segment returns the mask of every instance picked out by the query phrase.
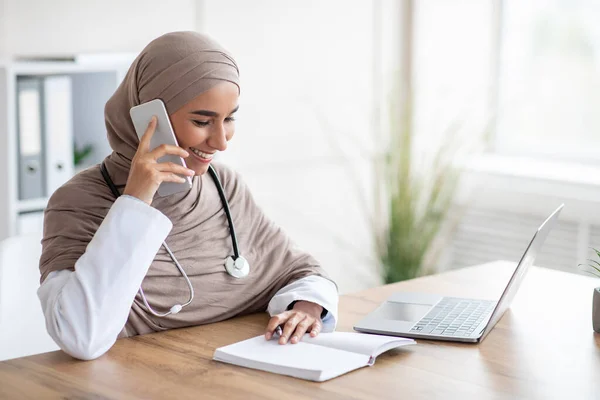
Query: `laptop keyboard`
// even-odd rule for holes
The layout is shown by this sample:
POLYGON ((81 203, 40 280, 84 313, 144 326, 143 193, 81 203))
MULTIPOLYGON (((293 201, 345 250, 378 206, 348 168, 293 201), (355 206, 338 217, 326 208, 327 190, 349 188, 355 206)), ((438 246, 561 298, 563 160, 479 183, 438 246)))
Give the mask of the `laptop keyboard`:
POLYGON ((437 305, 410 330, 410 332, 446 336, 470 336, 480 323, 492 312, 496 302, 494 301, 464 299, 460 298, 444 297, 437 305))

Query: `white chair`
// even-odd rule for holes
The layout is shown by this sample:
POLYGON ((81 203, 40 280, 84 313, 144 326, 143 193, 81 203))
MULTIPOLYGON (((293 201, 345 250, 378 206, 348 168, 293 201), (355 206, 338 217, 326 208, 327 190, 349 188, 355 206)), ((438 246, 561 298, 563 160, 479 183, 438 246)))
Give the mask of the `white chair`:
POLYGON ((0 242, 0 361, 8 359, 42 353, 57 350, 57 346, 47 332, 41 306, 37 294, 40 276, 38 266, 41 253, 41 233, 11 237, 0 242))

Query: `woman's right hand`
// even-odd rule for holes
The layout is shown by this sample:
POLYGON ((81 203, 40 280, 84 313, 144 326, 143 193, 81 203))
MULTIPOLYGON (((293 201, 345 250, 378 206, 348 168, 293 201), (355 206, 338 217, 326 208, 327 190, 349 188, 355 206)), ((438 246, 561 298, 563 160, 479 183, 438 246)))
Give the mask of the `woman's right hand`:
POLYGON ((167 154, 176 155, 186 159, 189 155, 188 151, 176 146, 163 144, 150 151, 150 147, 151 139, 155 131, 157 122, 157 118, 153 116, 145 132, 140 141, 138 149, 132 161, 127 183, 125 188, 123 194, 135 197, 145 202, 150 205, 157 190, 162 182, 171 182, 184 183, 185 179, 177 175, 183 175, 192 176, 196 173, 192 170, 171 162, 161 163, 156 161, 167 154))

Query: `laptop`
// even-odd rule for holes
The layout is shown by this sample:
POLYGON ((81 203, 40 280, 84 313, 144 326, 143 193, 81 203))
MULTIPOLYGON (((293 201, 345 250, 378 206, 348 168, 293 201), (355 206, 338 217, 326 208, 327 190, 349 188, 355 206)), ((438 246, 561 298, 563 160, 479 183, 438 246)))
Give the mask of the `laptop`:
POLYGON ((556 224, 564 204, 561 204, 538 228, 526 249, 502 294, 498 301, 451 297, 420 293, 399 292, 394 294, 381 305, 354 326, 355 330, 360 332, 401 336, 419 339, 429 339, 473 343, 480 343, 496 324, 510 305, 528 269, 533 263, 549 233, 556 224))

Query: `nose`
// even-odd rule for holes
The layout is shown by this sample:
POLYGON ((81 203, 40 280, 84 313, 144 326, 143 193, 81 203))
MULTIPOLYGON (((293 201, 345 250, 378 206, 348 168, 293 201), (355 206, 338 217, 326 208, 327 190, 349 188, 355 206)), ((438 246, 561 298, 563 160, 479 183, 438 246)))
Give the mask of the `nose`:
POLYGON ((215 128, 208 139, 207 143, 210 147, 219 151, 225 151, 227 147, 227 139, 225 127, 221 123, 218 128, 215 128))

